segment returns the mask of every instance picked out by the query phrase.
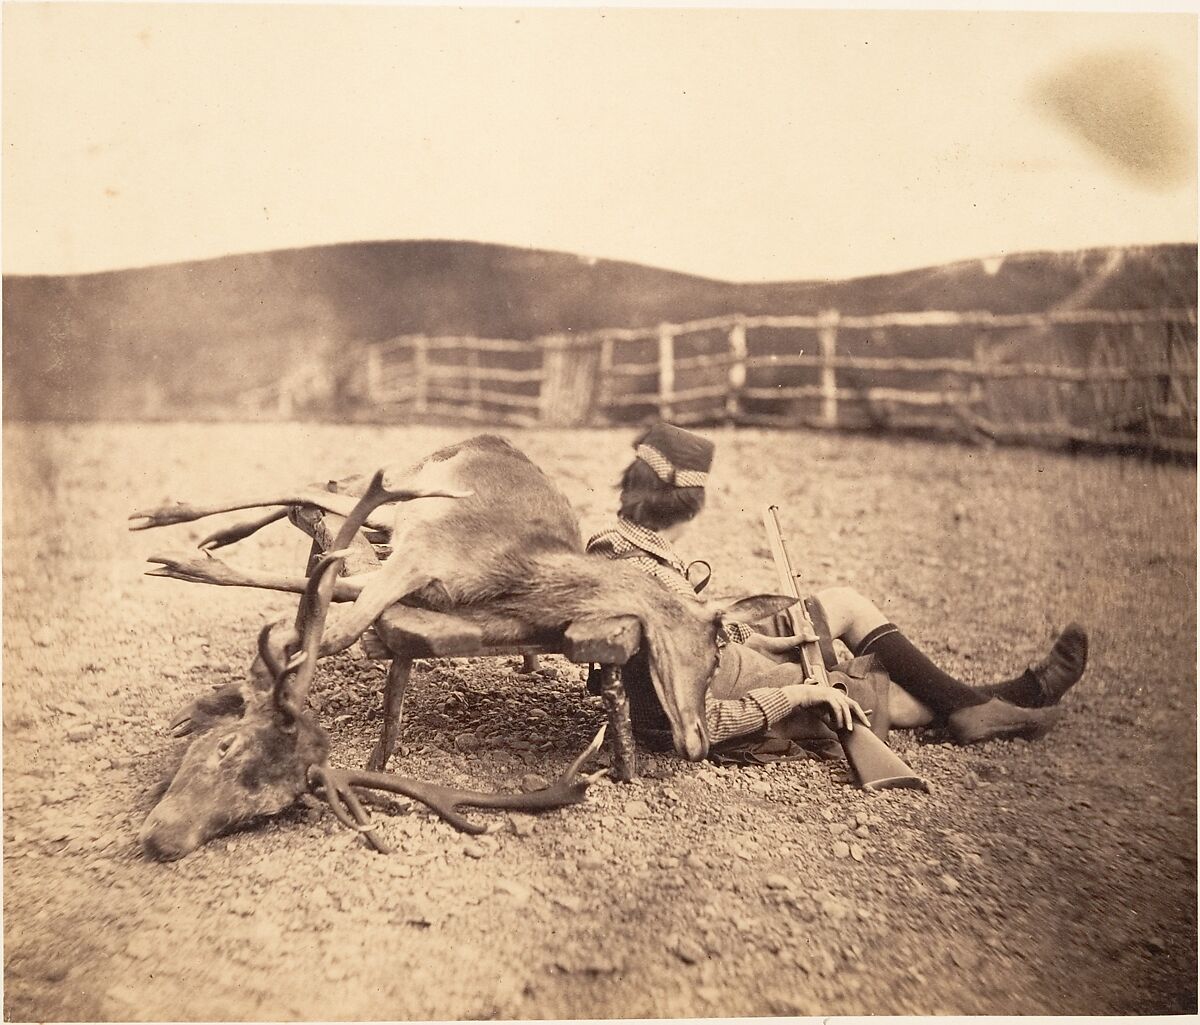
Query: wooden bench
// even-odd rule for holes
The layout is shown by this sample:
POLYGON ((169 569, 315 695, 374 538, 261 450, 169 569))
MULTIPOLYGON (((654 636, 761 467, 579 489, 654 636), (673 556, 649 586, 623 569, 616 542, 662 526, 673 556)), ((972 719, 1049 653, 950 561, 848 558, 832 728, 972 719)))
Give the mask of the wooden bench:
MULTIPOLYGON (((375 631, 392 659, 384 687, 382 732, 367 762, 368 770, 383 771, 398 741, 405 696, 415 659, 525 655, 527 666, 541 654, 559 654, 578 664, 598 664, 601 668, 601 694, 608 717, 608 739, 612 778, 627 782, 637 775, 636 749, 620 670, 641 646, 641 625, 635 617, 624 614, 572 622, 560 633, 541 636, 523 635, 519 624, 511 624, 503 640, 486 636, 483 629, 469 617, 397 604, 385 611, 375 622, 375 631)), ((307 572, 321 553, 329 549, 343 518, 305 505, 289 511, 289 520, 313 539, 307 572)), ((379 535, 361 530, 346 561, 346 573, 370 572, 390 553, 379 535)))
POLYGON ((465 617, 397 604, 385 611, 376 621, 374 629, 392 657, 385 683, 382 732, 366 766, 370 769, 382 771, 393 751, 398 739, 404 699, 415 659, 430 657, 465 657, 558 654, 577 664, 598 664, 601 668, 601 694, 608 718, 608 738, 613 778, 626 782, 636 776, 636 755, 627 700, 621 678, 621 667, 633 656, 641 642, 641 626, 634 616, 620 616, 583 620, 569 624, 561 634, 523 638, 500 641, 487 637, 478 625, 465 617))

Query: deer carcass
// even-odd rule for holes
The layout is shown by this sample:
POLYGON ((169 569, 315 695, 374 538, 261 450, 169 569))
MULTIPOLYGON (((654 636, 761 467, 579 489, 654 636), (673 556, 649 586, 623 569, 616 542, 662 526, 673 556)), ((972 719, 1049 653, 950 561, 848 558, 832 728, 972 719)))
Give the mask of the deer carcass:
MULTIPOLYGON (((567 500, 539 468, 504 439, 485 434, 437 451, 403 474, 379 471, 363 499, 351 510, 346 496, 315 491, 219 505, 195 506, 171 505, 134 514, 132 530, 181 522, 232 509, 311 502, 343 515, 351 513, 334 544, 342 550, 363 523, 382 525, 378 506, 403 499, 390 514, 390 557, 372 574, 337 578, 327 572, 326 595, 350 601, 330 612, 322 639, 308 641, 307 663, 350 646, 392 603, 418 595, 435 607, 452 607, 490 625, 490 634, 503 637, 505 630, 556 631, 579 619, 625 614, 640 620, 655 690, 670 721, 676 752, 692 761, 705 758, 709 744, 705 724, 705 693, 716 666, 717 632, 723 620, 754 621, 787 606, 793 599, 779 596, 748 597, 723 608, 683 598, 633 566, 584 553, 578 522, 567 500)), ((222 830, 251 817, 280 810, 282 797, 269 787, 278 780, 229 764, 235 792, 207 785, 221 807, 191 810, 192 826, 173 819, 173 852, 192 848, 222 830)), ((249 716, 249 703, 241 719, 218 723, 194 741, 179 772, 201 764, 219 774, 233 751, 260 752, 299 745, 301 731, 281 735, 276 714, 249 716)), ((189 561, 167 556, 153 559, 162 567, 152 573, 192 580, 303 591, 305 580, 237 573, 210 556, 189 561)), ((298 644, 294 626, 285 620, 264 631, 254 671, 260 694, 284 676, 298 644)), ((163 854, 164 817, 155 809, 142 836, 153 853, 163 854)), ((219 532, 218 546, 278 517, 272 513, 245 528, 219 532)), ((292 719, 302 719, 302 707, 293 700, 292 719)), ((304 699, 306 688, 289 690, 304 699)), ((304 781, 293 779, 284 792, 304 781)))

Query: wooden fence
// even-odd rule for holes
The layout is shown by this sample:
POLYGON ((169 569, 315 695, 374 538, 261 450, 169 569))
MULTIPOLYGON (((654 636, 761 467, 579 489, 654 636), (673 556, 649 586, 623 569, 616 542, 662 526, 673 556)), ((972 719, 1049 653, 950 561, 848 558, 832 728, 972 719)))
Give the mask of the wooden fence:
POLYGON ((616 329, 524 340, 407 336, 363 346, 363 380, 355 396, 374 413, 455 418, 492 423, 570 426, 626 424, 662 418, 680 424, 722 423, 861 429, 932 429, 974 438, 1054 444, 1076 442, 1188 453, 1196 452, 1197 390, 1196 310, 1168 309, 999 315, 985 312, 930 312, 871 315, 728 316, 641 329, 616 329))

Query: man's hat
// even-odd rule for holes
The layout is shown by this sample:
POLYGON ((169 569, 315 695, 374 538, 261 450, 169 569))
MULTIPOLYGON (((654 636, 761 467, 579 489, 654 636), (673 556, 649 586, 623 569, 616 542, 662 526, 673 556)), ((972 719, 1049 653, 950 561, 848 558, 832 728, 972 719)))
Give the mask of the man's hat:
POLYGON ((652 468, 661 480, 676 487, 705 487, 715 448, 714 444, 698 435, 666 423, 659 423, 650 428, 635 444, 636 456, 652 468))

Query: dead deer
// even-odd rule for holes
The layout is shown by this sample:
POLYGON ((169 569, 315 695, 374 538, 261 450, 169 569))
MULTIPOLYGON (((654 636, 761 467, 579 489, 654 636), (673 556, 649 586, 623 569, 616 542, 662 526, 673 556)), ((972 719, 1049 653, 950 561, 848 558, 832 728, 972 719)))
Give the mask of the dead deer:
MULTIPOLYGON (((391 604, 416 596, 433 608, 450 609, 487 624, 491 636, 501 639, 530 631, 554 632, 577 620, 625 614, 640 620, 655 690, 669 719, 677 753, 696 762, 708 754, 704 696, 716 666, 717 632, 725 621, 753 622, 792 603, 792 599, 775 595, 741 599, 724 607, 687 600, 632 566, 584 553, 578 522, 566 498, 532 462, 504 439, 485 434, 435 452, 404 473, 379 472, 353 510, 344 496, 314 491, 218 505, 170 505, 133 514, 131 530, 182 522, 233 509, 310 503, 351 517, 339 532, 335 547, 343 550, 363 523, 379 526, 378 506, 403 499, 390 514, 390 557, 374 573, 328 579, 329 596, 351 603, 331 612, 323 639, 310 652, 309 660, 348 648, 391 604)), ((152 556, 159 568, 150 573, 194 581, 304 592, 305 579, 238 572, 211 557, 152 556)), ((290 622, 265 629, 254 671, 261 689, 265 680, 277 680, 297 639, 290 622)), ((281 740, 256 719, 228 732, 218 726, 220 741, 204 744, 205 757, 228 759, 230 749, 270 750, 281 740)), ((222 546, 283 515, 276 513, 205 538, 205 548, 222 546)), ((254 793, 222 798, 243 819, 257 814, 254 793)), ((239 769, 249 791, 262 792, 262 780, 239 769)), ((222 829, 236 821, 224 815, 222 829)))

